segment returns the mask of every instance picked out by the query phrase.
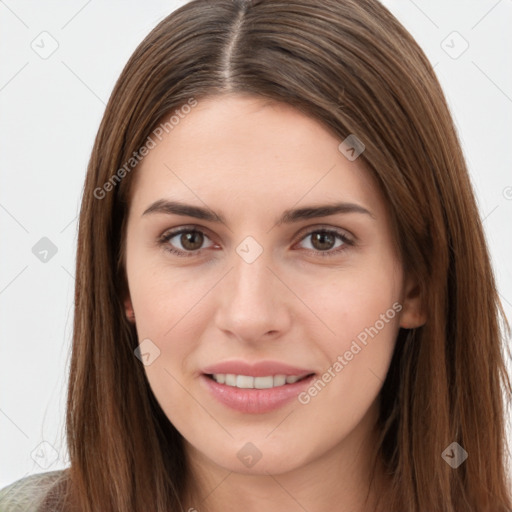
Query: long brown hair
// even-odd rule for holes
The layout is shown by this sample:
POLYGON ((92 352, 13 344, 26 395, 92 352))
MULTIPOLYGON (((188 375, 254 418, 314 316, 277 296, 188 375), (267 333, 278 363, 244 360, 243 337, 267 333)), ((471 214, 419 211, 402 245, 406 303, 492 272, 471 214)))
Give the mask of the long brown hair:
POLYGON ((81 207, 77 256, 74 329, 67 407, 67 437, 71 466, 66 474, 70 510, 113 512, 165 512, 182 510, 181 502, 188 476, 181 436, 160 409, 134 351, 139 342, 135 328, 126 318, 122 300, 127 289, 123 255, 126 216, 136 165, 128 164, 163 118, 187 103, 220 94, 243 92, 283 102, 320 121, 342 140, 354 133, 366 146, 361 156, 381 187, 389 206, 405 271, 417 277, 427 313, 427 324, 414 330, 400 329, 391 366, 380 395, 380 443, 375 448, 393 482, 385 494, 391 511, 424 512, 504 512, 512 509, 507 471, 505 413, 512 391, 505 364, 503 331, 507 326, 498 297, 488 251, 462 151, 446 101, 429 61, 407 30, 376 0, 254 0, 194 0, 169 15, 140 44, 120 75, 107 106, 90 158, 81 207), (440 455, 454 441, 468 453, 468 459, 454 470, 440 455))

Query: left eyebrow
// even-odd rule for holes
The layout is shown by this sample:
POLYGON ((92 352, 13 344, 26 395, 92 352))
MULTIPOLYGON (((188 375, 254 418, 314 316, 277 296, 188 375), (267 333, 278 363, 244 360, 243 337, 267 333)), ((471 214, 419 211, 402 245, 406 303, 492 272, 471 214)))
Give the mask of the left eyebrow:
POLYGON ((370 211, 358 204, 341 202, 341 203, 322 205, 293 209, 285 210, 281 218, 277 221, 276 225, 287 224, 319 217, 323 217, 341 213, 343 214, 354 213, 365 214, 375 219, 374 215, 370 211))
MULTIPOLYGON (((341 202, 332 204, 310 206, 302 208, 285 210, 276 223, 276 225, 295 223, 304 220, 308 220, 313 218, 329 216, 341 213, 343 214, 356 213, 368 215, 374 219, 376 218, 370 211, 358 204, 341 202)), ((144 212, 142 216, 153 213, 172 214, 192 217, 210 222, 226 224, 224 216, 218 214, 207 208, 191 205, 176 201, 169 201, 164 199, 160 199, 151 204, 144 212)))

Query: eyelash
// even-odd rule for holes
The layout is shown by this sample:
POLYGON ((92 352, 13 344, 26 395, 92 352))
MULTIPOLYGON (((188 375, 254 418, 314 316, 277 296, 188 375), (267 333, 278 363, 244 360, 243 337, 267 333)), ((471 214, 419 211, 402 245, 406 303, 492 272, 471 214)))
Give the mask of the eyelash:
MULTIPOLYGON (((205 249, 201 249, 193 251, 181 251, 170 246, 169 241, 176 236, 185 233, 199 232, 209 239, 207 234, 203 231, 194 227, 184 227, 171 231, 165 232, 158 240, 158 244, 166 251, 181 257, 192 257, 197 255, 205 249)), ((343 244, 336 249, 331 249, 323 251, 304 249, 322 257, 331 257, 339 254, 346 250, 348 246, 353 246, 354 242, 343 232, 332 228, 317 228, 307 233, 298 240, 299 242, 315 233, 331 234, 342 240, 343 244)))

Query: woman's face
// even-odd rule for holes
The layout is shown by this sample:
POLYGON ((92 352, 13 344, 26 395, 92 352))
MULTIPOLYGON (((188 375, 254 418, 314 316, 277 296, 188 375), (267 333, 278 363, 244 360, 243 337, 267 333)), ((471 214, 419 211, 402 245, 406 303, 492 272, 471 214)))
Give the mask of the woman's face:
POLYGON ((368 439, 377 415, 377 397, 386 376, 400 323, 411 327, 418 318, 411 286, 404 279, 385 202, 360 158, 349 159, 337 148, 342 141, 319 123, 287 105, 266 102, 254 96, 230 95, 201 101, 161 136, 137 169, 127 227, 126 268, 130 296, 125 299, 127 314, 133 309, 142 359, 151 388, 165 414, 184 437, 190 457, 239 473, 284 473, 326 457, 343 456, 350 461, 373 449, 368 439))

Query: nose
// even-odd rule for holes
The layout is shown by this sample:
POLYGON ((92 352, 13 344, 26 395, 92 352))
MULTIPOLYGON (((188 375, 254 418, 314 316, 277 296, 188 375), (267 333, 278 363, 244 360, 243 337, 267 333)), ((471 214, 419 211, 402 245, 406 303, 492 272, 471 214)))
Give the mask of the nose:
POLYGON ((284 334, 291 326, 291 311, 293 295, 276 275, 276 271, 270 268, 270 262, 264 253, 252 263, 248 263, 235 254, 233 258, 233 268, 220 284, 218 308, 216 314, 216 326, 229 336, 245 343, 257 343, 263 341, 274 340, 284 334))

